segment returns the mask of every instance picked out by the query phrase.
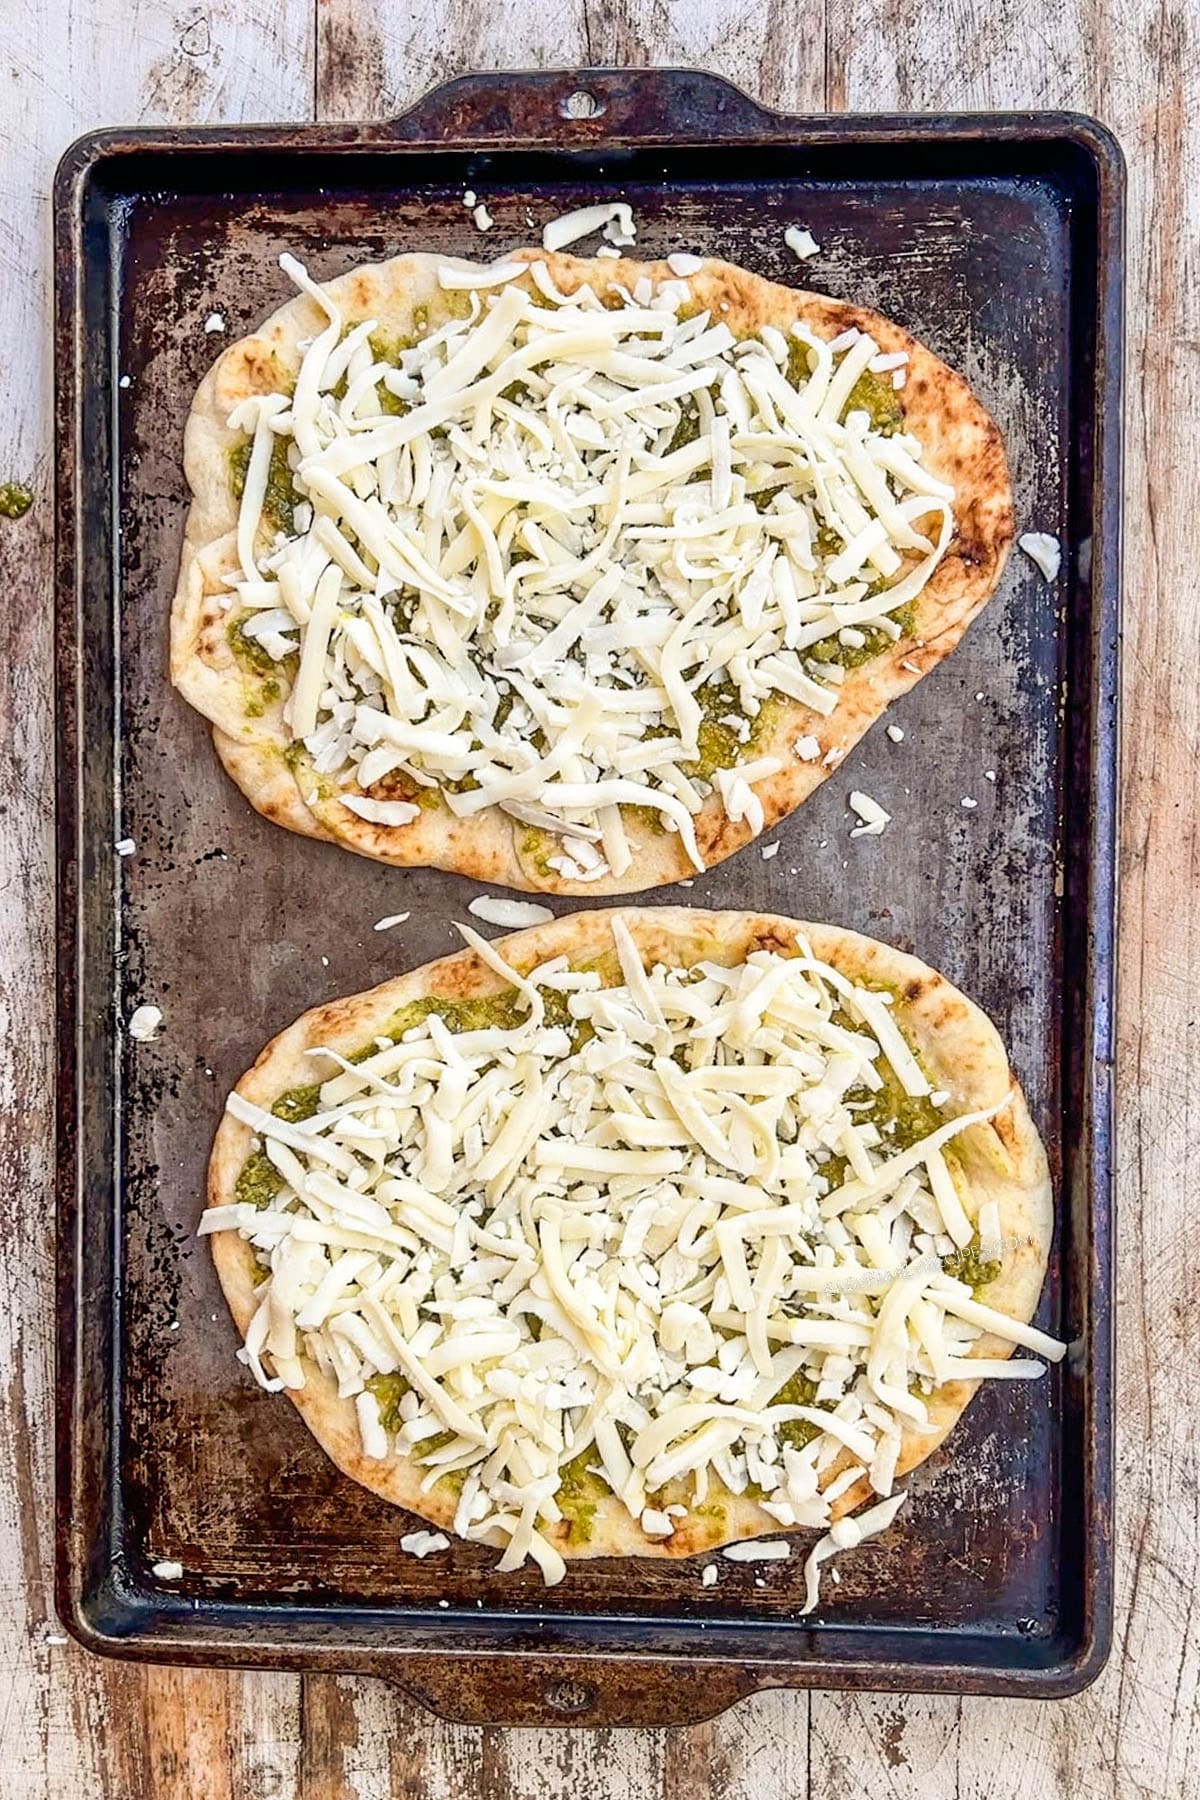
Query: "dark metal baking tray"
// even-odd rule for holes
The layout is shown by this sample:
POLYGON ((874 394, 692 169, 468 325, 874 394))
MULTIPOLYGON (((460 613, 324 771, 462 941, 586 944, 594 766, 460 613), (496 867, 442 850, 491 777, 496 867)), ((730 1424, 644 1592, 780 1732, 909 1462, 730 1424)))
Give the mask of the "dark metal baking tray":
POLYGON ((449 1717, 484 1722, 689 1723, 771 1684, 1062 1695, 1087 1683, 1107 1655, 1111 1605, 1111 1069, 1123 171, 1118 148, 1101 126, 1071 115, 786 118, 698 72, 593 72, 464 78, 438 90, 393 124, 97 134, 66 153, 57 181, 59 1016, 58 1606, 75 1635, 97 1651, 136 1658, 366 1672, 395 1680, 449 1717), (751 847, 683 892, 662 889, 646 901, 765 907, 860 928, 929 956, 999 1023, 1053 1159, 1058 1231, 1039 1318, 1072 1344, 1064 1365, 1038 1384, 992 1384, 941 1453, 917 1473, 900 1528, 845 1559, 815 1618, 798 1617, 802 1556, 764 1568, 723 1564, 720 1585, 702 1589, 698 1567, 639 1561, 580 1564, 550 1593, 533 1573, 497 1578, 494 1552, 466 1544, 425 1563, 398 1551, 403 1516, 336 1473, 285 1401, 266 1399, 242 1370, 206 1249, 194 1240, 206 1156, 225 1092, 269 1036, 302 1009, 448 951, 472 889, 436 871, 393 871, 285 833, 257 817, 221 774, 203 723, 166 684, 166 625, 186 504, 179 443, 192 391, 213 355, 286 296, 278 252, 297 249, 320 276, 409 247, 492 255, 530 238, 546 218, 598 193, 632 200, 644 251, 713 250, 766 275, 864 301, 899 319, 966 373, 1004 428, 1023 526, 1062 534, 1066 574, 1051 588, 1021 555, 959 650, 895 708, 903 745, 878 730, 783 828, 775 861, 751 847), (881 839, 849 840, 844 806, 851 784, 880 796, 897 821, 881 839), (167 1015, 159 1042, 131 1046, 118 1023, 144 997, 167 1015), (792 220, 813 230, 823 254, 801 267, 782 242, 792 220), (481 240, 460 198, 467 187, 486 197, 495 228, 481 240), (377 934, 372 922, 401 909, 409 925, 377 934), (177 1583, 152 1574, 167 1557, 185 1565, 177 1583))

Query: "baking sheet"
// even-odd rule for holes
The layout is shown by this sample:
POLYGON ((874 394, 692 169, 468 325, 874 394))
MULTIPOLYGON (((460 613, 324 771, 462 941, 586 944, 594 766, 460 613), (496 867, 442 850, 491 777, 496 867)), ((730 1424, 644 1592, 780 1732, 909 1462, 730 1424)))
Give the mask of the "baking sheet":
MULTIPOLYGON (((637 145, 638 136, 685 132, 722 84, 663 95, 667 72, 631 98, 624 77, 521 78, 551 126, 533 149, 494 77, 488 106, 443 89, 410 124, 360 149, 328 132, 92 142, 60 179, 60 398, 66 445, 61 681, 80 703, 62 746, 64 949, 75 979, 64 995, 64 1356, 73 1379, 62 1422, 60 1602, 94 1647, 144 1654, 388 1668, 425 1651, 481 1658, 531 1651, 568 1700, 537 1700, 546 1716, 614 1717, 605 1679, 580 1701, 557 1659, 615 1652, 737 1666, 736 1689, 786 1679, 1061 1692, 1094 1674, 1104 1654, 1107 1581, 1107 1122, 1092 1116, 1092 1052, 1108 1025, 1112 871, 1104 836, 1114 721, 1103 683, 1115 602, 1115 525, 1095 511, 1114 447, 1099 406, 1115 376, 1093 358, 1105 300, 1098 219, 1081 240, 1081 209, 1100 154, 1082 126, 1046 127, 1041 143, 983 123, 933 166, 929 122, 872 123, 876 144, 791 122, 785 142, 637 145), (1020 553, 958 651, 887 713, 906 735, 893 744, 880 723, 797 815, 689 887, 655 890, 643 902, 757 908, 848 925, 923 955, 980 1003, 999 1026, 1049 1152, 1059 1198, 1058 1230, 1038 1322, 1078 1342, 1069 1360, 1036 1384, 986 1384, 949 1443, 913 1476, 897 1528, 841 1561, 815 1620, 801 1620, 803 1540, 786 1564, 721 1565, 719 1584, 702 1589, 699 1564, 578 1562, 554 1591, 533 1571, 497 1578, 494 1550, 462 1544, 424 1563, 398 1551, 407 1518, 338 1474, 284 1399, 267 1399, 233 1358, 237 1342, 205 1247, 193 1238, 209 1146, 226 1092, 269 1037, 302 1010, 453 950, 475 884, 431 870, 392 870, 281 831, 256 815, 220 771, 205 724, 166 683, 167 621, 187 500, 179 443, 192 392, 214 355, 289 295, 277 256, 290 249, 320 278, 409 247, 491 257, 535 238, 544 220, 601 193, 631 200, 641 253, 714 252, 772 278, 854 299, 894 317, 963 372, 1002 426, 1013 472, 1019 527, 1062 535, 1068 575, 1052 588, 1020 553), (560 118, 572 82, 599 92, 635 146, 606 149, 599 127, 560 118), (850 788, 868 791, 894 816, 883 837, 851 840, 850 788), (164 1009, 162 1038, 138 1046, 113 1029, 142 1000, 164 1009), (782 241, 793 221, 812 230, 822 255, 800 266, 782 241), (486 199, 495 227, 482 238, 460 198, 468 185, 486 199), (157 1582, 154 1562, 182 1561, 182 1582, 157 1582), (424 146, 456 131, 492 147, 424 146), (403 910, 405 925, 377 933, 374 921, 403 910), (594 147, 564 152, 583 129, 594 147)), ((476 1697, 437 1676, 427 1696, 463 1716, 506 1716, 499 1676, 476 1697)), ((739 100, 713 131, 773 119, 739 100)), ((686 1717, 732 1695, 728 1671, 686 1717)), ((687 1699, 676 1682, 658 1708, 668 1718, 687 1699)))

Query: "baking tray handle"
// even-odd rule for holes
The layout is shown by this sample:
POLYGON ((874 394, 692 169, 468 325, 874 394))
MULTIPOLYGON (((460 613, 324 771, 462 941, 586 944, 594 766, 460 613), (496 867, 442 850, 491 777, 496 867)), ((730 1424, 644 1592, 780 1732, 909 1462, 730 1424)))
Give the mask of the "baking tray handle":
POLYGON ((752 137, 779 118, 733 84, 708 72, 684 69, 607 69, 475 73, 455 78, 429 91, 384 129, 399 139, 513 146, 522 141, 542 147, 579 148, 616 141, 648 142, 694 138, 704 141, 752 137))
POLYGON ((710 1719, 767 1683, 752 1671, 724 1664, 664 1662, 640 1658, 540 1658, 536 1651, 520 1656, 420 1658, 402 1668, 372 1666, 367 1672, 384 1675, 444 1720, 457 1724, 511 1727, 582 1726, 664 1727, 694 1725, 710 1719))

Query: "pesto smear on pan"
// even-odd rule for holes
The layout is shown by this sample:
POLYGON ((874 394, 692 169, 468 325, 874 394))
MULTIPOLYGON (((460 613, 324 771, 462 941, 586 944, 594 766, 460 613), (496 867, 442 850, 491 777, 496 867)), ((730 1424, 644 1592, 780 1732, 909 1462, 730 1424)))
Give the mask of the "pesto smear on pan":
POLYGON ((830 1544, 891 1519, 901 1450, 938 1424, 940 1390, 965 1378, 1036 1377, 1063 1346, 1006 1313, 1003 1280, 1020 1248, 1002 1236, 994 1117, 1012 1098, 1002 1077, 988 1106, 971 1112, 932 1084, 893 995, 850 980, 799 939, 725 963, 720 940, 698 934, 673 967, 644 956, 622 915, 610 914, 612 949, 584 964, 558 956, 523 970, 467 931, 493 991, 456 998, 422 997, 381 1018, 365 1043, 310 1049, 288 1088, 260 1107, 235 1091, 227 1105, 246 1158, 228 1199, 204 1214, 201 1231, 241 1233, 262 1283, 242 1357, 267 1389, 321 1387, 355 1411, 363 1458, 382 1467, 400 1458, 458 1534, 502 1547, 505 1570, 531 1558, 556 1582, 566 1552, 676 1542, 691 1553, 748 1531, 830 1528, 832 1507, 852 1486, 882 1506, 813 1550, 809 1600, 830 1544), (1004 1360, 981 1334, 1035 1354, 1004 1360))
POLYGON ((239 507, 237 565, 228 569, 250 721, 283 696, 283 721, 300 753, 293 769, 302 797, 337 834, 402 833, 420 821, 419 787, 462 820, 495 808, 549 840, 525 872, 541 882, 620 880, 633 866, 639 833, 676 834, 684 861, 705 867, 694 821, 707 804, 753 833, 764 828, 771 781, 836 711, 845 682, 916 633, 918 603, 951 540, 954 489, 930 472, 904 414, 907 352, 887 352, 857 328, 830 341, 801 322, 734 333, 700 279, 560 289, 545 263, 439 270, 438 285, 400 331, 371 318, 354 320, 288 256, 283 266, 318 310, 294 380, 241 402, 231 415, 230 483, 239 507))

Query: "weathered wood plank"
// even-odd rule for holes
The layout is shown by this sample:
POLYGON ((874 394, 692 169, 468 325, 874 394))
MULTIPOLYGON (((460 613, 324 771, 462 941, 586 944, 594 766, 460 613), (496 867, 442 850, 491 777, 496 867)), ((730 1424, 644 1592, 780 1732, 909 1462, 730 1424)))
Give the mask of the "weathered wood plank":
POLYGON ((0 578, 5 592, 0 709, 11 753, 0 770, 0 937, 8 1045, 0 1152, 7 1197, 0 1226, 0 1467, 13 1474, 0 1483, 0 1726, 5 1792, 20 1800, 141 1794, 432 1800, 598 1793, 681 1800, 918 1793, 972 1800, 1003 1790, 1027 1800, 1200 1793, 1196 1628, 1198 1458, 1192 1423, 1177 1406, 1190 1385, 1199 1256, 1187 1224, 1187 1169, 1200 1137, 1200 1103, 1171 1073, 1195 1060, 1200 931, 1188 902, 1200 876, 1194 801, 1200 753, 1192 513, 1176 499, 1195 488, 1200 390, 1195 247, 1200 73, 1187 8, 1151 0, 1071 0, 1050 10, 1021 1, 944 0, 920 13, 867 0, 744 7, 729 0, 619 0, 601 6, 422 4, 410 9, 318 0, 319 72, 308 0, 228 8, 153 0, 131 12, 84 0, 57 9, 11 0, 0 121, 0 343, 44 344, 48 182, 58 152, 85 125, 130 120, 306 116, 316 80, 322 117, 384 116, 457 68, 593 61, 705 63, 783 106, 1089 105, 1116 124, 1131 156, 1130 526, 1125 804, 1124 1021, 1118 1074, 1127 1112, 1122 1152, 1120 1625, 1112 1666, 1092 1692, 1059 1706, 819 1696, 810 1711, 805 1696, 765 1695, 714 1725, 679 1734, 492 1733, 442 1727, 379 1684, 310 1680, 275 1677, 146 1671, 96 1663, 56 1638, 49 1601, 50 1231, 48 1227, 50 1048, 48 605, 50 541, 48 355, 10 358, 0 439, 0 477, 29 480, 36 506, 19 526, 0 521, 0 578))
POLYGON ((812 1795, 840 1793, 848 1769, 868 1796, 918 1791, 932 1800, 984 1800, 1003 1768, 1004 1791, 1025 1800, 1070 1800, 1090 1795, 1153 1796, 1200 1791, 1197 1641, 1193 1613, 1199 1551, 1196 1499, 1200 1470, 1193 1431, 1174 1404, 1195 1344, 1195 1302, 1167 1303, 1168 1294, 1195 1294, 1196 1252, 1178 1198, 1181 1160, 1200 1135, 1194 1086, 1173 1086, 1161 1073, 1196 1059, 1197 930, 1185 896, 1195 890, 1199 852, 1194 809, 1200 729, 1189 649, 1197 633, 1194 529, 1173 503, 1181 470, 1195 467, 1197 287, 1188 247, 1196 243, 1199 73, 1184 10, 1167 5, 1107 4, 949 8, 908 15, 851 0, 831 11, 830 107, 1072 107, 1095 112, 1118 130, 1129 159, 1129 379, 1122 956, 1122 1020, 1117 1079, 1124 1126, 1118 1175, 1123 1244, 1119 1265, 1117 1628, 1111 1664, 1090 1692, 1063 1704, 814 1698, 812 1795), (958 56, 937 57, 953 29, 958 56))
POLYGON ((0 479, 26 482, 36 499, 23 521, 0 520, 0 587, 7 597, 0 619, 0 720, 8 750, 0 770, 0 955, 6 1044, 0 1162, 5 1199, 0 1221, 0 1564, 0 1787, 11 1800, 64 1800, 151 1793, 169 1800, 202 1792, 220 1800, 238 1790, 228 1731, 238 1713, 243 1677, 135 1670, 97 1661, 62 1641, 51 1608, 52 1258, 51 1170, 53 981, 51 923, 52 745, 50 607, 52 528, 49 194, 56 159, 78 133, 97 125, 305 115, 312 101, 312 28, 308 0, 261 0, 250 10, 149 0, 131 10, 75 0, 50 8, 34 0, 8 0, 0 91, 0 340, 5 346, 5 406, 0 428, 0 479))
POLYGON ((416 0, 416 5, 368 9, 356 0, 318 0, 317 116, 327 119, 381 119, 398 113, 434 84, 472 68, 513 68, 569 65, 597 60, 589 43, 588 7, 579 0, 497 0, 496 4, 481 7, 470 0, 416 0))

